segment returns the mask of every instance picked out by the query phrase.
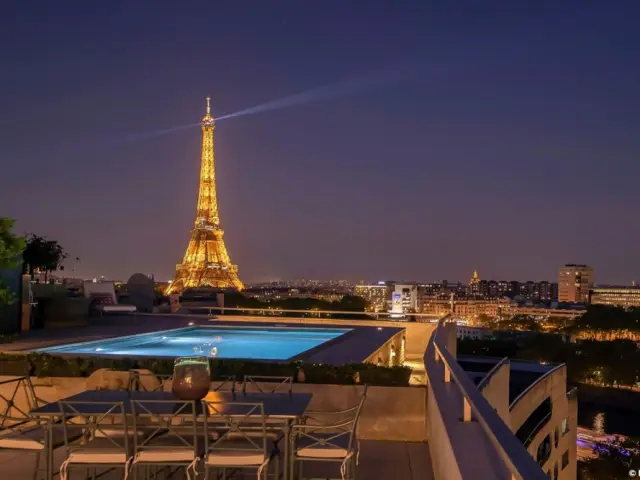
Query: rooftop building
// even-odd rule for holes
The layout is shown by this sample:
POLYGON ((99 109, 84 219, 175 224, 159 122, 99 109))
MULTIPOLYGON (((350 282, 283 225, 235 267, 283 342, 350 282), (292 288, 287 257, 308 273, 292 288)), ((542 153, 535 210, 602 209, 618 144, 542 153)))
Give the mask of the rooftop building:
POLYGON ((606 286, 602 285, 591 289, 589 292, 589 303, 599 305, 605 305, 616 306, 625 308, 634 307, 640 307, 640 286, 633 285, 631 286, 606 286))
POLYGON ((594 273, 592 268, 583 264, 567 264, 559 269, 558 286, 558 301, 570 303, 587 303, 589 299, 589 290, 593 287, 594 277, 594 273))

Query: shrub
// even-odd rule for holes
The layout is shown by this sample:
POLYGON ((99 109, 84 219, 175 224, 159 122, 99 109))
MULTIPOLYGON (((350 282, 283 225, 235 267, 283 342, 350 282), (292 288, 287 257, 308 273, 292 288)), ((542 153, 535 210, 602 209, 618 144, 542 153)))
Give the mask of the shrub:
MULTIPOLYGON (((287 376, 293 376, 295 382, 298 369, 303 368, 305 376, 305 383, 316 384, 333 384, 346 385, 355 384, 356 373, 360 376, 359 383, 375 386, 408 386, 411 372, 410 368, 402 366, 394 367, 386 367, 369 364, 347 364, 338 366, 325 364, 305 364, 301 362, 290 363, 257 361, 233 359, 210 359, 211 377, 214 381, 233 376, 242 381, 242 375, 287 376)), ((0 375, 31 375, 39 377, 87 377, 97 369, 106 368, 117 370, 146 369, 158 374, 172 374, 174 360, 169 358, 120 358, 98 357, 69 358, 34 352, 25 355, 9 354, 0 354, 0 375)))

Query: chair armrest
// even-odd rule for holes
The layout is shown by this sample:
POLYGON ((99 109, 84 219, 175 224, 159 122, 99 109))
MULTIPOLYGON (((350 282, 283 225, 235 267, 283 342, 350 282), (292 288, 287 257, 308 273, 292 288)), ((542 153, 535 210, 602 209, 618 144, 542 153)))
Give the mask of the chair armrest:
POLYGON ((305 424, 311 419, 316 421, 320 423, 335 422, 342 416, 345 422, 347 417, 356 413, 358 409, 358 406, 355 406, 344 410, 334 411, 306 411, 302 416, 299 423, 305 424))
POLYGON ((320 411, 306 410, 302 416, 319 415, 335 416, 352 412, 358 409, 358 408, 357 404, 356 406, 348 408, 343 410, 333 411, 320 411))
POLYGON ((294 434, 297 430, 302 432, 307 431, 333 430, 348 427, 352 427, 354 423, 353 419, 350 420, 331 424, 317 425, 299 424, 295 424, 291 427, 294 434))

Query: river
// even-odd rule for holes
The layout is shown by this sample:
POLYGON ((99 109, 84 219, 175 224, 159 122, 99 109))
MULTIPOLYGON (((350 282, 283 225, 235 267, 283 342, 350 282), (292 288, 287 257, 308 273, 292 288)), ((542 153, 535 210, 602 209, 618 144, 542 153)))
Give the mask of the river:
POLYGON ((578 410, 578 425, 595 431, 599 433, 616 434, 640 438, 640 394, 638 394, 639 400, 637 409, 631 409, 599 403, 595 403, 579 401, 578 410))

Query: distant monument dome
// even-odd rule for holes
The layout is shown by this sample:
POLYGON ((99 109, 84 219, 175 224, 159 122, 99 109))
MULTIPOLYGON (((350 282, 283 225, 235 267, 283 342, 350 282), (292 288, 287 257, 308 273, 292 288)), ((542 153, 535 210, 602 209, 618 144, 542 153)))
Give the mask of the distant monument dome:
POLYGON ((153 310, 155 300, 154 281, 150 276, 142 273, 136 273, 131 276, 127 282, 127 290, 130 303, 136 307, 139 312, 152 312, 153 310))

